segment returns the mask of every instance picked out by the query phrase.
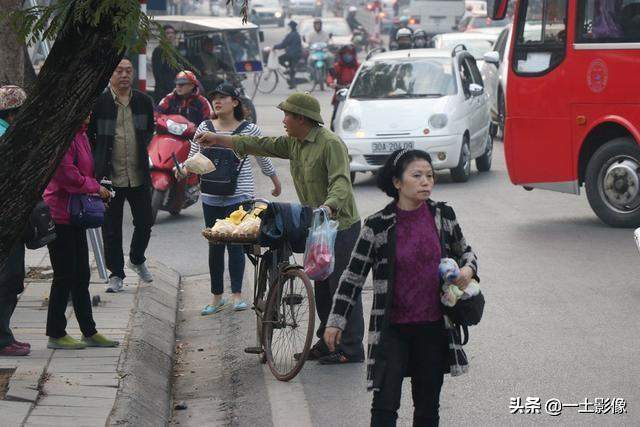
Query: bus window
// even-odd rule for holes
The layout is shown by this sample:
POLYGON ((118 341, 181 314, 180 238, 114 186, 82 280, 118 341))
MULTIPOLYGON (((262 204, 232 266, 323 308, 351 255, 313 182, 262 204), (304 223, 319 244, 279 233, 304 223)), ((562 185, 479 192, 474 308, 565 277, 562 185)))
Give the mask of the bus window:
POLYGON ((640 42, 640 0, 579 0, 578 5, 578 10, 576 30, 576 43, 635 43, 640 42))
POLYGON ((567 0, 523 0, 520 10, 515 44, 513 65, 515 73, 525 76, 537 76, 547 73, 559 65, 565 57, 567 9, 567 0))

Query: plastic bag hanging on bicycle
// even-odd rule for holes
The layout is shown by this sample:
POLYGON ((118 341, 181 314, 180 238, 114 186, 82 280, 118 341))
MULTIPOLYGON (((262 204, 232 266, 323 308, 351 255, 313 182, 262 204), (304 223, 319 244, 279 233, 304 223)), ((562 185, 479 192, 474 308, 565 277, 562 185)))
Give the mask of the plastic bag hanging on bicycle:
POLYGON ((304 270, 310 279, 317 281, 325 280, 333 272, 335 263, 334 248, 338 225, 337 221, 330 220, 327 214, 322 208, 314 212, 314 217, 313 224, 309 231, 307 239, 304 257, 304 270))

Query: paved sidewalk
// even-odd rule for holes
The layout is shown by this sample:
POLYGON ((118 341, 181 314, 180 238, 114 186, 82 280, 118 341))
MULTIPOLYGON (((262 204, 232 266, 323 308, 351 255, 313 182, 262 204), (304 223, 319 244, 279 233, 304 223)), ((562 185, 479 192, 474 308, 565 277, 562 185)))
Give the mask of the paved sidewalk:
MULTIPOLYGON (((27 425, 104 426, 114 406, 120 382, 126 375, 118 370, 127 345, 122 345, 130 330, 130 319, 139 286, 137 276, 132 271, 126 271, 125 287, 123 292, 116 294, 105 294, 105 283, 99 278, 94 264, 92 271, 90 290, 92 296, 99 295, 101 300, 99 305, 92 308, 98 331, 109 337, 122 342, 119 348, 72 350, 51 350, 46 348, 47 340, 45 333, 48 298, 52 273, 46 249, 35 251, 27 251, 27 272, 35 266, 40 273, 39 277, 27 279, 12 321, 12 329, 17 339, 31 343, 32 349, 30 356, 12 358, 0 357, 0 369, 14 369, 5 400, 0 400, 1 425, 12 426, 27 425)), ((71 336, 80 337, 81 333, 70 305, 66 314, 69 320, 67 331, 71 336)), ((157 280, 150 286, 161 285, 162 275, 157 273, 150 264, 157 280)))

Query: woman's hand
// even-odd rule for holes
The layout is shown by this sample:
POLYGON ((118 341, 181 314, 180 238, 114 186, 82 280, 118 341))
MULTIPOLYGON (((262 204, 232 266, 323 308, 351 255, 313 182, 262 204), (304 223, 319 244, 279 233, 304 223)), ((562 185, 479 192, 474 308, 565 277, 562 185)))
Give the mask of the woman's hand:
POLYGON ((109 190, 108 189, 101 185, 99 189, 99 195, 102 200, 107 201, 111 198, 111 195, 109 190))
POLYGON ((334 327, 326 327, 324 334, 324 340, 328 347, 331 352, 336 351, 336 346, 340 344, 341 340, 342 331, 338 328, 334 327))
POLYGON ((272 182, 274 187, 271 193, 274 197, 278 197, 281 193, 281 184, 277 175, 275 175, 271 177, 272 182))
POLYGON ((471 281, 474 275, 474 271, 470 267, 466 266, 460 269, 460 273, 457 279, 452 283, 460 289, 464 291, 471 281))

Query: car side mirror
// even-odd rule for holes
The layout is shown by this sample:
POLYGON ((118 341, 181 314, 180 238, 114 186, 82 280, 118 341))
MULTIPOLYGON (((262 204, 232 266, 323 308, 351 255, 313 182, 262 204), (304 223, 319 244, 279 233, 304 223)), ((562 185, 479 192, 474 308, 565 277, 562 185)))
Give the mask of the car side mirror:
POLYGON ((263 31, 259 31, 258 36, 259 36, 259 40, 261 43, 264 42, 265 38, 264 33, 263 31))
POLYGON ((486 63, 490 63, 495 65, 498 66, 500 61, 499 52, 495 51, 489 51, 491 52, 486 52, 483 56, 484 60, 486 63))
POLYGON ((336 94, 336 100, 339 102, 346 100, 349 88, 344 88, 339 90, 338 90, 336 94))
POLYGON ((484 89, 482 86, 475 83, 471 83, 469 86, 469 91, 472 97, 473 95, 474 97, 482 95, 484 93, 484 89))

